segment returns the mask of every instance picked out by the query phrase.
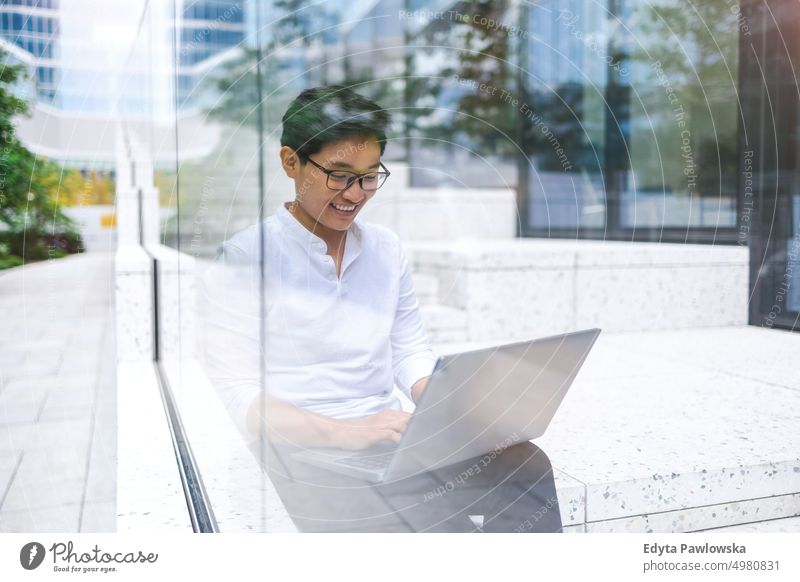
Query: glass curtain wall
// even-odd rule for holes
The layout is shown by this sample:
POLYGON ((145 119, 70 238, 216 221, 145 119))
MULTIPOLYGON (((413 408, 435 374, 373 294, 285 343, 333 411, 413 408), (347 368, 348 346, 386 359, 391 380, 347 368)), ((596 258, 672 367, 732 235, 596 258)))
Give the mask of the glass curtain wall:
POLYGON ((257 283, 261 262, 257 244, 246 259, 224 244, 239 233, 257 231, 263 212, 263 128, 258 63, 261 14, 256 3, 245 0, 174 0, 144 3, 135 42, 128 60, 126 86, 120 94, 136 95, 144 106, 135 119, 129 117, 119 128, 138 192, 141 223, 140 241, 153 264, 154 355, 167 417, 153 421, 169 423, 190 519, 197 531, 262 531, 270 528, 266 514, 275 504, 260 493, 269 484, 257 461, 267 453, 251 446, 258 439, 237 421, 249 412, 245 399, 259 395, 263 384, 259 360, 259 310, 262 295, 257 283))
MULTIPOLYGON (((150 119, 137 138, 147 145, 160 212, 159 243, 177 254, 163 253, 160 264, 159 355, 176 398, 189 418, 194 404, 222 405, 250 450, 254 467, 272 453, 259 444, 252 421, 264 389, 265 315, 269 291, 263 287, 266 249, 263 222, 296 196, 279 160, 281 118, 289 103, 305 88, 341 83, 380 103, 393 113, 392 138, 383 158, 403 192, 441 187, 469 197, 476 188, 507 188, 516 192, 522 236, 736 244, 740 228, 740 104, 735 97, 744 71, 739 59, 742 24, 737 4, 729 1, 636 3, 623 0, 514 2, 391 0, 347 3, 237 0, 173 1, 165 11, 150 5, 137 51, 150 69, 150 119), (205 392, 186 382, 197 362, 212 386, 205 392)), ((232 479, 222 487, 211 472, 203 476, 226 492, 216 494, 215 519, 233 529, 270 529, 266 517, 274 507, 265 496, 247 497, 232 479), (252 522, 231 517, 235 513, 263 516, 252 522)), ((193 441, 198 457, 213 458, 204 447, 213 447, 196 427, 193 441)), ((232 444, 223 446, 225 463, 241 462, 232 444)), ((789 245, 797 231, 787 228, 779 244, 789 245)), ((776 286, 778 267, 769 283, 776 286)))
POLYGON ((800 7, 797 3, 785 1, 771 3, 768 10, 761 2, 742 2, 742 21, 748 25, 740 39, 743 58, 741 69, 743 78, 751 81, 741 83, 743 122, 739 132, 740 220, 739 235, 740 244, 748 244, 751 252, 751 284, 750 323, 761 327, 797 330, 800 316, 800 155, 797 138, 800 127, 798 108, 800 97, 796 80, 799 76, 800 48, 798 23, 800 7))
POLYGON ((537 236, 718 243, 734 243, 737 220, 736 135, 741 112, 736 97, 738 86, 738 4, 723 0, 695 3, 672 0, 644 3, 615 0, 600 2, 561 0, 541 2, 524 7, 522 19, 529 32, 523 51, 526 63, 521 82, 526 98, 524 150, 527 155, 520 161, 527 175, 522 184, 527 233, 537 236))

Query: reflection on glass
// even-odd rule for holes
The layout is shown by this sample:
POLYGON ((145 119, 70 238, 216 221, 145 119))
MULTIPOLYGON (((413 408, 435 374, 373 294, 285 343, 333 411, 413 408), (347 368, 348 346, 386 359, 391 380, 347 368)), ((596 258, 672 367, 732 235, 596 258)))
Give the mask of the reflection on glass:
MULTIPOLYGON (((354 419, 401 407, 397 395, 391 391, 395 380, 409 398, 412 386, 430 372, 434 363, 414 300, 409 271, 396 235, 362 222, 358 216, 377 191, 377 172, 387 139, 388 112, 346 87, 334 86, 302 92, 285 113, 279 155, 282 168, 295 187, 294 201, 285 203, 261 225, 253 225, 224 242, 218 267, 206 278, 213 308, 213 347, 206 352, 212 373, 243 432, 253 438, 259 390, 260 362, 254 357, 246 367, 242 359, 258 353, 261 236, 264 250, 264 275, 266 388, 273 397, 315 414, 307 416, 310 426, 280 425, 281 416, 266 423, 272 437, 302 445, 322 443, 331 423, 324 417, 354 419), (329 187, 337 172, 323 172, 319 167, 338 168, 363 177, 344 189, 329 187), (398 304, 398 289, 409 304, 398 304)), ((338 437, 358 448, 356 439, 383 438, 384 434, 344 430, 333 432, 333 444, 338 437)))
MULTIPOLYGON (((279 156, 281 169, 294 187, 294 199, 279 206, 275 214, 224 241, 217 261, 204 275, 205 357, 208 374, 240 432, 254 452, 267 446, 277 454, 260 458, 295 524, 304 531, 472 531, 476 528, 466 513, 474 509, 485 515, 484 531, 514 531, 531 514, 549 506, 547 518, 529 526, 530 531, 561 531, 552 468, 544 455, 528 441, 532 410, 555 410, 558 400, 520 402, 532 376, 552 387, 559 387, 576 363, 571 361, 564 371, 525 366, 503 385, 507 361, 496 357, 494 367, 475 357, 461 372, 489 374, 483 381, 472 381, 470 391, 460 391, 463 380, 444 386, 414 426, 427 419, 427 428, 418 434, 418 448, 427 456, 394 449, 408 429, 411 415, 406 408, 422 400, 437 361, 424 328, 409 263, 397 234, 358 216, 378 193, 380 160, 385 152, 390 113, 346 86, 335 85, 307 89, 291 102, 283 117, 279 156), (490 454, 498 460, 460 492, 419 505, 438 478, 453 479, 481 457, 490 454), (394 457, 408 466, 391 481, 389 467, 394 457), (486 392, 502 385, 506 398, 487 398, 486 392), (457 397, 457 405, 437 405, 437 400, 457 397), (326 465, 325 460, 334 455, 343 463, 326 465), (349 187, 336 188, 338 174, 349 187)), ((544 362, 561 356, 559 340, 553 342, 556 353, 541 356, 544 362)))
POLYGON ((527 43, 528 72, 523 79, 532 103, 527 148, 531 164, 529 181, 529 222, 537 231, 572 237, 593 228, 605 227, 606 236, 630 238, 634 232, 661 239, 664 229, 702 227, 712 230, 736 226, 736 135, 739 110, 734 95, 738 84, 738 19, 729 2, 718 0, 688 10, 684 4, 670 1, 653 4, 619 3, 543 2, 529 8, 527 21, 534 33, 527 43))

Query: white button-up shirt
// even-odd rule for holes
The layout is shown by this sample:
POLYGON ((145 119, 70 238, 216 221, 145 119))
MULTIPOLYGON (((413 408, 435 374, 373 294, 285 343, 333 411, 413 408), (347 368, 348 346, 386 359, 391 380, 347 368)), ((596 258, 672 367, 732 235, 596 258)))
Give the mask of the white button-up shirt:
POLYGON ((386 408, 402 408, 394 385, 408 395, 414 382, 432 373, 437 358, 426 337, 412 283, 411 273, 398 236, 387 228, 356 219, 346 233, 344 253, 339 277, 325 242, 298 222, 284 206, 263 222, 264 252, 264 291, 261 295, 260 226, 253 225, 223 243, 217 263, 204 276, 206 360, 208 373, 233 418, 246 436, 247 410, 260 391, 260 365, 264 366, 266 389, 270 395, 320 414, 346 420, 372 414, 386 408), (261 329, 257 322, 264 316, 264 349, 259 351, 261 329))

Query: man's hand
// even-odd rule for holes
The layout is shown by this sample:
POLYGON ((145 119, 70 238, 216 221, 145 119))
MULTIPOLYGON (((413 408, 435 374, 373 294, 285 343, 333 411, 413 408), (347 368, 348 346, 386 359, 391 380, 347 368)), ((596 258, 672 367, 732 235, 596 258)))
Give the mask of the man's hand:
POLYGON ((405 430, 411 414, 400 410, 386 409, 372 415, 353 420, 337 420, 337 427, 332 436, 331 445, 347 449, 362 449, 384 440, 399 442, 402 434, 405 430))
MULTIPOLYGON (((362 449, 384 440, 398 442, 408 423, 411 414, 400 410, 386 409, 372 415, 352 420, 345 420, 328 417, 306 410, 284 401, 268 397, 267 415, 265 425, 269 439, 276 444, 287 444, 295 446, 330 446, 351 449, 362 449)), ((252 403, 249 410, 248 427, 253 434, 258 434, 261 399, 260 394, 252 403)))

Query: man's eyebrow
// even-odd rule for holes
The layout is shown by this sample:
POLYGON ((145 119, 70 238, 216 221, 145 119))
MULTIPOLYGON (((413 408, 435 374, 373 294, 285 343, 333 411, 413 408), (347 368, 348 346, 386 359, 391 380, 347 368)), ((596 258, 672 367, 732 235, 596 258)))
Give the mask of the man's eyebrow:
MULTIPOLYGON (((352 165, 342 161, 334 161, 330 163, 330 167, 333 167, 352 170, 354 168, 352 165)), ((368 169, 377 168, 380 166, 380 161, 378 161, 368 167, 368 169)))

